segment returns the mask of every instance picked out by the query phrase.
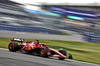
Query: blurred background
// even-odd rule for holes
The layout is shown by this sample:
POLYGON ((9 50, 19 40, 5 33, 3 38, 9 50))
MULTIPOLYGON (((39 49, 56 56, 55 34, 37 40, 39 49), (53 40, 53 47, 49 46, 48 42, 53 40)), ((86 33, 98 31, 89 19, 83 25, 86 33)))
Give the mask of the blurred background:
MULTIPOLYGON (((75 39, 80 38, 76 41, 84 41, 100 43, 100 3, 96 2, 88 3, 74 3, 68 2, 60 3, 40 2, 34 2, 31 0, 30 2, 23 0, 23 2, 21 2, 18 0, 0 0, 0 34, 1 34, 0 37, 2 37, 2 35, 1 33, 6 33, 8 31, 12 31, 24 32, 35 33, 54 34, 64 35, 64 37, 68 37, 70 36, 73 38, 62 39, 65 40, 77 40, 75 39), (6 31, 4 30, 8 30, 6 31)), ((49 39, 49 36, 48 37, 49 39)))

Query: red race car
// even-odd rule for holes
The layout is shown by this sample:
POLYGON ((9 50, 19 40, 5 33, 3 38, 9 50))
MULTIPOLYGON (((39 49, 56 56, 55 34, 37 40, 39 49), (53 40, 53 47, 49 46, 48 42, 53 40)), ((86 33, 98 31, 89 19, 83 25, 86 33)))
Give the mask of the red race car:
POLYGON ((9 51, 15 52, 18 51, 30 53, 35 55, 39 55, 43 57, 57 57, 61 60, 64 60, 66 58, 72 59, 72 55, 70 53, 67 58, 66 55, 67 57, 67 55, 66 51, 62 49, 61 49, 58 51, 55 50, 50 47, 46 47, 48 46, 45 44, 40 44, 38 40, 29 42, 25 41, 27 40, 21 39, 17 39, 13 38, 9 44, 8 47, 9 51), (18 44, 20 42, 22 44, 18 44), (18 43, 17 43, 17 42, 18 42, 18 43))

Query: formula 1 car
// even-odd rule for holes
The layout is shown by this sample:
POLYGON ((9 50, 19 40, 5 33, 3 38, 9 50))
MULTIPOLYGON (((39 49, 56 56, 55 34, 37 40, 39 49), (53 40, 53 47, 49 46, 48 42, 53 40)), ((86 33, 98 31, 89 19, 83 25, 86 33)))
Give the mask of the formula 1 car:
POLYGON ((9 51, 14 52, 19 51, 23 52, 21 51, 29 53, 36 55, 36 54, 43 57, 57 57, 61 60, 64 60, 65 58, 72 59, 73 58, 71 54, 68 55, 68 58, 67 56, 67 52, 65 50, 61 49, 58 51, 55 50, 50 47, 46 47, 48 46, 45 44, 40 44, 38 40, 34 41, 31 41, 29 42, 23 39, 19 39, 13 38, 14 39, 10 40, 10 42, 8 46, 9 51), (17 44, 20 42, 22 44, 17 44))

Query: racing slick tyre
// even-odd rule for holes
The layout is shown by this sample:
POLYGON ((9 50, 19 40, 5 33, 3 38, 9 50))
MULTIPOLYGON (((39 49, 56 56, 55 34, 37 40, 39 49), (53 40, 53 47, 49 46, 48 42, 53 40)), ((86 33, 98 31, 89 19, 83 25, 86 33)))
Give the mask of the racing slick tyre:
POLYGON ((68 56, 68 59, 73 59, 72 55, 70 53, 68 56))
POLYGON ((41 48, 40 51, 40 56, 44 57, 48 57, 47 53, 48 49, 49 48, 41 48))
MULTIPOLYGON (((64 50, 59 50, 59 52, 66 56, 67 56, 67 52, 64 50)), ((58 57, 60 61, 61 60, 64 60, 66 58, 62 58, 58 57)))
POLYGON ((19 50, 19 46, 18 43, 12 42, 13 43, 9 43, 8 47, 9 51, 15 52, 19 50))

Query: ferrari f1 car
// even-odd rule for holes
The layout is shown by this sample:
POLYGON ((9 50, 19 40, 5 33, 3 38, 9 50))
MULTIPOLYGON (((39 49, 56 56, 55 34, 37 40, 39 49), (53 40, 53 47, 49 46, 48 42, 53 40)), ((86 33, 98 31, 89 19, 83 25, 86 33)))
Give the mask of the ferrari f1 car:
POLYGON ((71 54, 68 55, 68 58, 67 56, 67 52, 65 50, 61 49, 58 51, 57 51, 50 47, 46 47, 48 46, 45 44, 40 44, 38 40, 29 42, 23 39, 18 39, 12 38, 14 39, 10 40, 10 42, 8 46, 9 51, 15 52, 18 51, 30 53, 36 55, 38 55, 44 57, 58 57, 60 60, 64 60, 65 58, 72 59, 73 58, 71 54), (20 43, 20 44, 17 43, 21 42, 20 43))

